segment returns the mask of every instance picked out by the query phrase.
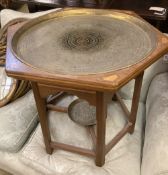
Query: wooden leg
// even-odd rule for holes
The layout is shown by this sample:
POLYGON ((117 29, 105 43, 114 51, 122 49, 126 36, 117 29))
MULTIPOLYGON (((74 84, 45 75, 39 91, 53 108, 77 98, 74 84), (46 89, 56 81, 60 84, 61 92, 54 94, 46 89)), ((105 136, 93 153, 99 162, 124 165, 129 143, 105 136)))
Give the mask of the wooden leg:
POLYGON ((96 110, 97 126, 97 133, 96 150, 96 165, 99 166, 103 166, 105 162, 105 140, 106 124, 107 108, 107 104, 104 93, 100 92, 97 92, 96 95, 96 110))
POLYGON ((45 147, 46 145, 46 150, 48 154, 52 154, 53 149, 52 149, 50 144, 51 142, 51 138, 49 128, 47 115, 46 108, 46 103, 45 99, 41 98, 41 96, 40 96, 37 83, 32 82, 32 87, 34 94, 35 99, 38 112, 39 116, 39 118, 41 126, 44 139, 45 147))
POLYGON ((136 119, 138 108, 139 101, 141 88, 142 84, 143 76, 144 72, 142 73, 136 77, 135 82, 133 97, 132 102, 131 112, 130 117, 130 121, 132 124, 131 128, 130 126, 130 131, 128 131, 132 134, 134 131, 136 119))

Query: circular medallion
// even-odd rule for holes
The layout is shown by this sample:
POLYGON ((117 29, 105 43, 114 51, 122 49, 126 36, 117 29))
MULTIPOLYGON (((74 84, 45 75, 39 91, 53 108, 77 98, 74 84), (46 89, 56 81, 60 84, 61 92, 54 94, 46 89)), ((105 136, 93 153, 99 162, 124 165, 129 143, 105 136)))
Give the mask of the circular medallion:
POLYGON ((62 39, 62 43, 63 47, 73 50, 78 51, 96 51, 101 48, 102 45, 103 47, 104 38, 103 34, 95 30, 90 30, 84 29, 82 30, 77 30, 71 31, 67 33, 65 33, 61 39, 62 39))

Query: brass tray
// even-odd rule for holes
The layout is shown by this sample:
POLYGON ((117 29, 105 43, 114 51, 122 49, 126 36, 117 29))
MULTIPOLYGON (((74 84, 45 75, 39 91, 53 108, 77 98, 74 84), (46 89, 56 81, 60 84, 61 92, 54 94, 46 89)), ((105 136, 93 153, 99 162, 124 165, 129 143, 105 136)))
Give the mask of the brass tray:
POLYGON ((7 76, 5 71, 5 67, 0 67, 0 107, 5 106, 13 97, 18 87, 18 80, 15 79, 7 76))
POLYGON ((77 99, 73 101, 68 107, 68 114, 71 120, 74 121, 74 122, 79 124, 85 126, 95 125, 96 123, 96 108, 95 106, 91 106, 87 101, 81 99, 77 99))
POLYGON ((5 67, 0 67, 0 108, 8 104, 8 103, 13 101, 27 93, 30 89, 30 83, 27 81, 22 80, 18 80, 14 78, 9 77, 7 76, 5 71, 5 67))
POLYGON ((32 20, 21 27, 14 35, 12 39, 11 48, 12 51, 15 56, 24 63, 30 66, 50 73, 57 74, 85 75, 111 72, 128 67, 140 62, 152 52, 156 47, 157 40, 155 31, 151 29, 151 26, 140 18, 124 13, 118 12, 111 10, 80 9, 79 9, 71 9, 63 11, 54 12, 32 20))
POLYGON ((26 20, 25 18, 19 18, 12 20, 9 22, 1 29, 0 34, 0 107, 2 107, 13 101, 27 93, 30 89, 30 84, 28 81, 20 80, 14 78, 8 77, 5 70, 6 61, 7 39, 7 31, 9 27, 18 23, 22 22, 26 20))

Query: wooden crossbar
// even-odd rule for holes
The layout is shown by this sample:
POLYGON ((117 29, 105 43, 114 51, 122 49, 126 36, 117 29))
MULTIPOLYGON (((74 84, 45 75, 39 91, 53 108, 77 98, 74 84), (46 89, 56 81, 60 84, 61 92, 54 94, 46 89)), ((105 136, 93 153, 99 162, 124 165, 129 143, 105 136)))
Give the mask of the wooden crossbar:
POLYGON ((132 123, 128 122, 126 126, 111 140, 106 146, 105 152, 106 154, 117 144, 115 143, 119 143, 118 142, 128 131, 132 125, 132 123))
POLYGON ((56 105, 51 104, 47 104, 47 109, 50 110, 56 111, 59 112, 67 113, 68 109, 67 107, 56 106, 56 105))
POLYGON ((66 151, 70 151, 71 152, 80 154, 91 157, 95 157, 95 155, 96 155, 94 151, 88 149, 76 147, 76 146, 69 145, 62 143, 55 142, 51 142, 50 144, 51 148, 56 149, 61 149, 66 151))
POLYGON ((127 119, 128 122, 130 117, 130 112, 125 104, 122 99, 120 95, 118 95, 120 94, 116 92, 116 97, 122 108, 126 116, 125 116, 127 119))

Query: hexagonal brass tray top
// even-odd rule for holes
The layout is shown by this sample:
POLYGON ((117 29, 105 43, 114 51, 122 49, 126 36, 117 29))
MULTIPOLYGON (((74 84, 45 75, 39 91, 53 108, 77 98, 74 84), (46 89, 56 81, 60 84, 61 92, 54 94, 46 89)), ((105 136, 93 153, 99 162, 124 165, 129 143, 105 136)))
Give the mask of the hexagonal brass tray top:
POLYGON ((24 63, 33 67, 52 73, 78 75, 84 75, 102 73, 110 72, 131 66, 141 61, 153 51, 156 47, 157 38, 155 33, 148 24, 136 17, 118 12, 111 11, 110 13, 102 10, 73 10, 69 11, 65 11, 61 13, 55 13, 32 21, 20 28, 19 32, 16 32, 12 40, 12 49, 14 54, 24 63))
MULTIPOLYGON (((47 153, 51 154, 53 150, 58 148, 87 156, 95 157, 96 166, 103 166, 105 162, 105 156, 120 139, 127 133, 133 133, 135 124, 144 70, 152 64, 168 51, 168 38, 134 13, 127 11, 106 10, 84 9, 64 9, 57 12, 53 12, 49 14, 29 21, 23 24, 18 24, 9 28, 8 35, 6 66, 7 75, 16 78, 30 81, 31 82, 37 107, 47 153), (50 134, 47 117, 47 110, 53 110, 61 112, 68 112, 68 107, 55 106, 56 102, 65 92, 75 95, 81 99, 88 101, 87 105, 89 110, 89 104, 95 106, 96 112, 96 134, 92 126, 87 126, 93 141, 93 150, 87 149, 52 141, 50 134), (107 109, 107 105, 113 98, 119 102, 126 116, 126 124, 121 130, 109 143, 105 143, 107 109), (135 79, 134 89, 131 110, 128 110, 117 91, 132 79, 135 79)), ((86 116, 81 115, 89 120, 90 110, 86 116)), ((71 111, 73 111, 73 105, 71 105, 71 111)), ((84 111, 84 109, 74 111, 84 111)))

